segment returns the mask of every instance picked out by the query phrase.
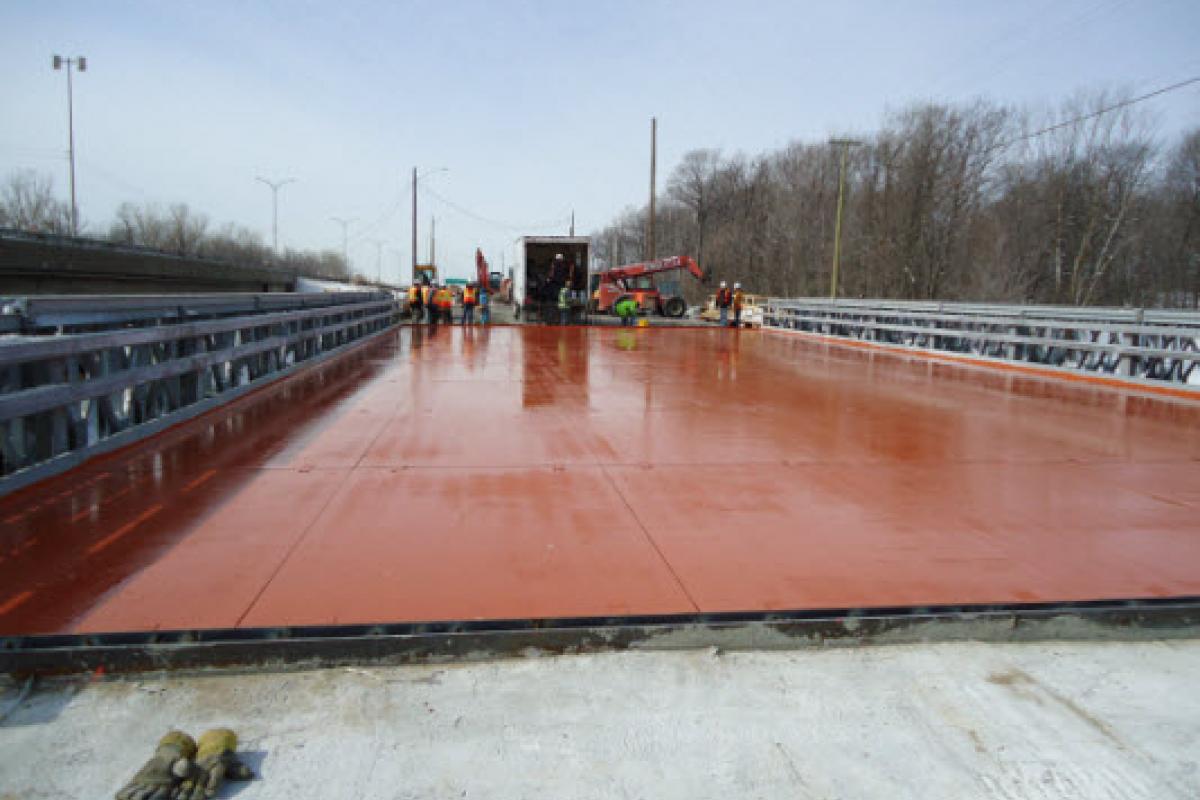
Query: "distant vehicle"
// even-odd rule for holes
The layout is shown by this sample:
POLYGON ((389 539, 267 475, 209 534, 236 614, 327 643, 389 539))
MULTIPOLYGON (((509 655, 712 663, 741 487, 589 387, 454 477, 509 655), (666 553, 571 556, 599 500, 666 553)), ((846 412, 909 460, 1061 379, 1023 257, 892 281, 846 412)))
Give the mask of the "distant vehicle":
POLYGON ((554 323, 559 317, 558 302, 560 289, 566 285, 570 290, 572 317, 587 311, 588 267, 591 251, 590 237, 550 236, 527 236, 518 240, 517 264, 514 271, 512 287, 512 300, 515 317, 554 323), (555 268, 555 258, 560 253, 563 257, 562 268, 555 268))
POLYGON ((704 274, 695 260, 688 256, 674 256, 667 258, 616 267, 593 274, 591 282, 592 293, 591 310, 597 313, 611 313, 617 301, 626 296, 634 297, 642 313, 651 313, 677 318, 684 316, 687 306, 678 280, 668 280, 664 276, 688 272, 698 280, 703 280, 704 274))

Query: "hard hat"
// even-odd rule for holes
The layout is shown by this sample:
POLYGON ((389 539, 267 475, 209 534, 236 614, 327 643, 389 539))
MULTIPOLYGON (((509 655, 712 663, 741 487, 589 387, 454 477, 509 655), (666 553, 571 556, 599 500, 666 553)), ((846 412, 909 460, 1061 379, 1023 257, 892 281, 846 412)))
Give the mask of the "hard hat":
POLYGON ((555 260, 563 260, 564 257, 562 253, 558 253, 555 257, 555 260))
POLYGON ((727 286, 726 281, 722 280, 720 283, 720 288, 724 288, 727 286))
POLYGON ((735 282, 734 287, 735 289, 740 288, 741 288, 741 284, 735 282))

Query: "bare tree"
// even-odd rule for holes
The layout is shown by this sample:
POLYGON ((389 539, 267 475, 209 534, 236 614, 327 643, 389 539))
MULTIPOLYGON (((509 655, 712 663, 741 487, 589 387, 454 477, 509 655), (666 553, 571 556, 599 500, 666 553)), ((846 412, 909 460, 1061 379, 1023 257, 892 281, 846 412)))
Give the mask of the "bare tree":
POLYGON ((0 225, 32 232, 65 233, 70 232, 70 214, 68 206, 54 197, 52 179, 31 170, 25 170, 10 174, 0 192, 0 225))
MULTIPOLYGON (((1145 117, 1110 95, 1093 94, 1063 105, 1054 115, 1042 118, 983 102, 960 105, 918 104, 887 116, 879 129, 849 155, 843 230, 842 286, 850 296, 970 299, 1087 304, 1200 305, 1200 131, 1190 132, 1156 172, 1156 153, 1145 117)), ((797 143, 759 158, 723 157, 715 150, 691 150, 674 170, 658 208, 659 249, 696 256, 714 278, 743 281, 752 291, 796 296, 823 294, 829 279, 838 179, 836 154, 825 144, 797 143)), ((596 235, 598 253, 610 263, 626 263, 641 258, 646 209, 629 209, 596 235)))

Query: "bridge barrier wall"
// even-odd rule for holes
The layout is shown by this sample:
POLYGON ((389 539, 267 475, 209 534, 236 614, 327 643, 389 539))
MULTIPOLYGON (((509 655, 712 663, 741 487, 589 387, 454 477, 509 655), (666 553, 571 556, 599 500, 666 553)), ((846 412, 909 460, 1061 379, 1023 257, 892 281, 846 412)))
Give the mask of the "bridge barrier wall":
POLYGON ((303 366, 328 358, 399 323, 400 306, 389 293, 360 292, 315 294, 45 297, 10 300, 0 310, 0 330, 21 330, 27 333, 0 335, 0 496, 72 467, 93 456, 123 446, 259 388, 303 366))
POLYGON ((91 238, 29 232, 0 227, 0 294, 81 293, 95 295, 118 293, 161 294, 172 292, 289 292, 296 288, 297 275, 294 271, 258 264, 236 263, 225 260, 182 255, 146 247, 126 245, 91 238))
POLYGON ((1133 384, 1174 387, 1200 396, 1200 312, 1165 310, 924 302, 769 298, 764 307, 763 327, 807 334, 1012 363, 1019 363, 1111 378, 1133 384))

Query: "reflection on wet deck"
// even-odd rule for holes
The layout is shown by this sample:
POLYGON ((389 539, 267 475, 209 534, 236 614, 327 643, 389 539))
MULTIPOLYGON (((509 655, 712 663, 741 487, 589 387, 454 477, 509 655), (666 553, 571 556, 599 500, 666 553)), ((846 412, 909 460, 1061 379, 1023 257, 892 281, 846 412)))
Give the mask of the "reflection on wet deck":
POLYGON ((82 631, 978 602, 1028 601, 1200 594, 1200 406, 1105 388, 826 345, 780 334, 714 329, 515 328, 404 330, 150 440, 0 500, 0 633, 82 631))

